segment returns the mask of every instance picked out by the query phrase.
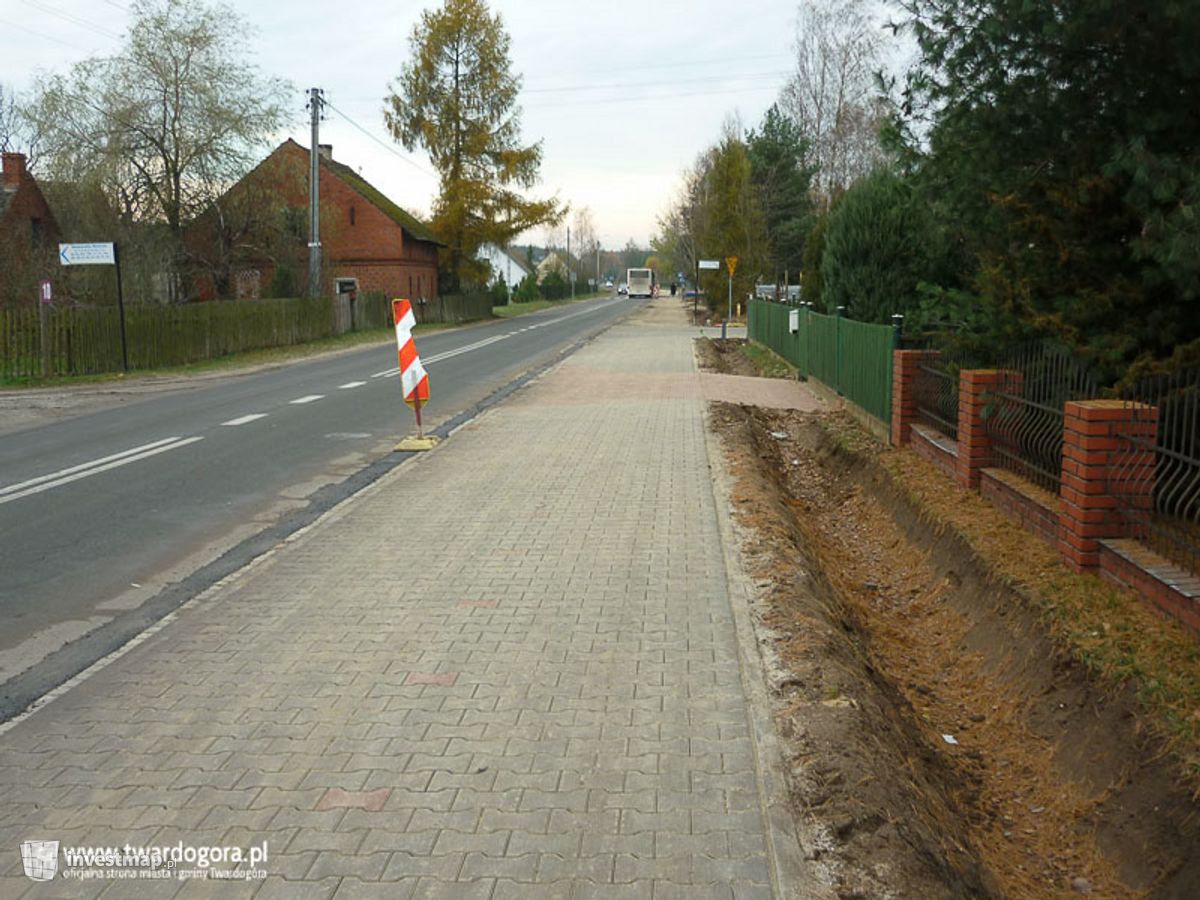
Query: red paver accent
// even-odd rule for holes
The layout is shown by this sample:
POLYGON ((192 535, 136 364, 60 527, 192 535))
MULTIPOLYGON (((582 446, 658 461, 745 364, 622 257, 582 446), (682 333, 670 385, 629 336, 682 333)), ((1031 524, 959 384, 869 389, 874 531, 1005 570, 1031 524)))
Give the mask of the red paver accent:
POLYGON ((469 608, 496 608, 499 602, 495 600, 464 600, 456 604, 460 607, 469 608))
POLYGON ((358 792, 348 791, 338 788, 329 788, 316 805, 316 811, 322 811, 340 808, 356 808, 374 812, 381 811, 391 794, 392 788, 382 788, 371 791, 358 792))
POLYGON ((457 678, 458 672, 436 673, 428 673, 410 672, 407 676, 404 683, 407 685, 453 685, 457 678))

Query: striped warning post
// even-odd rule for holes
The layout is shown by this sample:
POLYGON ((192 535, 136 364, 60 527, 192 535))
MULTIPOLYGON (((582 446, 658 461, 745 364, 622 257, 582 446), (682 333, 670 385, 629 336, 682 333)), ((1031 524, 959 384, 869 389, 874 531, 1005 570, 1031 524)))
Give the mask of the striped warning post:
POLYGON ((416 409, 430 399, 428 376, 420 361, 412 334, 416 323, 410 301, 406 299, 393 299, 393 316, 397 341, 401 382, 404 400, 416 409))

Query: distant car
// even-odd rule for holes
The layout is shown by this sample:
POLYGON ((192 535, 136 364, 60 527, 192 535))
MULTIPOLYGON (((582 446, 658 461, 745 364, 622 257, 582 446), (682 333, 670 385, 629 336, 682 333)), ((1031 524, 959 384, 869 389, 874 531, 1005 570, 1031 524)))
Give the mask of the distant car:
POLYGON ((628 295, 628 288, 627 284, 623 282, 618 287, 617 291, 618 295, 628 295))

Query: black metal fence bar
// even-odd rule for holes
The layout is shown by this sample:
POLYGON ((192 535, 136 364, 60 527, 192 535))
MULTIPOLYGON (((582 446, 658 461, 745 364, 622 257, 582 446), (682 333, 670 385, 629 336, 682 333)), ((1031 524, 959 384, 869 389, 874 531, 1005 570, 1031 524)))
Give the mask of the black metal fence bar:
POLYGON ((999 367, 1004 374, 999 388, 991 394, 985 407, 985 424, 998 465, 1024 477, 1055 495, 1060 491, 1063 441, 1064 405, 1069 400, 1091 399, 1099 395, 1096 380, 1081 363, 1063 349, 1050 344, 1036 344, 1014 353, 999 367))
POLYGON ((1195 575, 1200 575, 1200 367, 1194 367, 1169 375, 1146 378, 1121 393, 1131 412, 1131 423, 1114 452, 1108 486, 1126 523, 1126 530, 1160 554, 1195 575))
POLYGON ((932 361, 919 365, 914 385, 914 393, 916 400, 916 421, 936 429, 952 438, 957 439, 958 409, 958 376, 932 361))

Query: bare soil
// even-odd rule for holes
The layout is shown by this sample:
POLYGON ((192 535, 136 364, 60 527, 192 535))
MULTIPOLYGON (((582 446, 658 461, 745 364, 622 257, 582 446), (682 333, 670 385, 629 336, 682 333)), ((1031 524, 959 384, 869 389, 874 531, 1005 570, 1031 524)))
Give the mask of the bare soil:
MULTIPOLYGON (((759 589, 760 643, 771 665, 777 728, 784 742, 795 811, 822 840, 805 850, 829 874, 840 897, 1200 897, 1200 829, 1195 804, 1179 778, 1179 761, 1145 726, 1133 690, 1105 691, 1047 635, 1033 599, 995 578, 985 558, 911 499, 921 493, 898 484, 874 456, 885 452, 842 413, 808 413, 712 403, 710 419, 725 448, 744 559, 759 589)), ((722 361, 746 357, 697 344, 703 361, 723 372, 722 361)))

